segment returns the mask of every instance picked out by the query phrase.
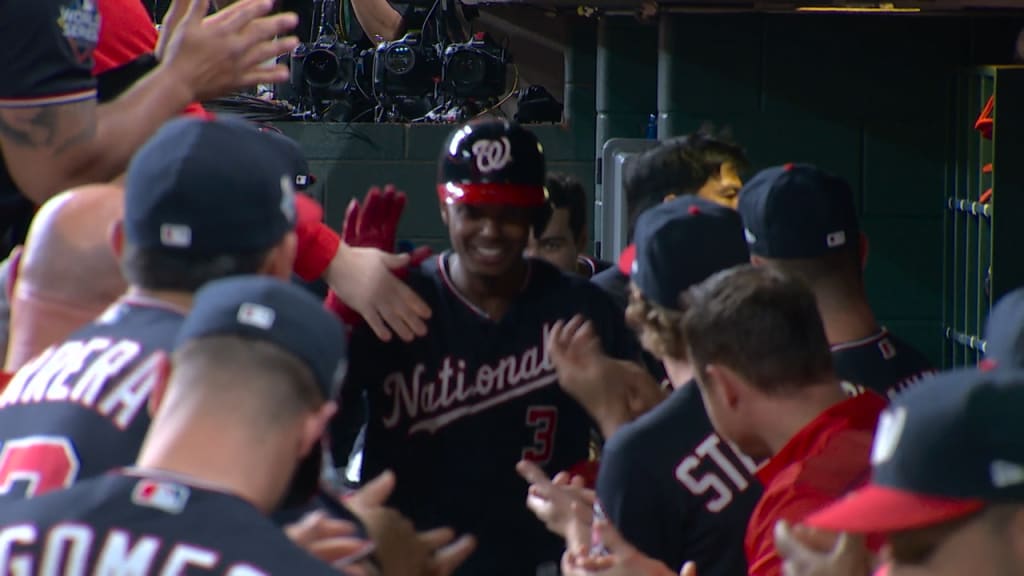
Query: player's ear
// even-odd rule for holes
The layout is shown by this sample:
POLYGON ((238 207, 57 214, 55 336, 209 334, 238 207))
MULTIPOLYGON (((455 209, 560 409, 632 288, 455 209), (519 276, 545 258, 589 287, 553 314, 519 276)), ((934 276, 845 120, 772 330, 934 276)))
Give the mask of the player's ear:
POLYGON ((741 376, 727 366, 715 363, 706 365, 705 370, 707 378, 714 382, 713 387, 721 403, 731 409, 735 409, 740 403, 745 386, 745 381, 741 376))
POLYGON ((119 218, 108 226, 108 239, 112 250, 115 256, 119 261, 122 257, 124 241, 123 220, 119 218))
POLYGON ((336 402, 331 401, 325 403, 322 407, 305 419, 302 435, 302 442, 301 453, 304 457, 325 435, 328 424, 337 412, 338 406, 336 402))
POLYGON ((277 245, 272 248, 268 254, 261 271, 263 274, 283 280, 289 280, 291 279, 297 252, 298 237, 295 232, 288 232, 277 245))
POLYGON ((449 208, 447 204, 442 201, 439 206, 441 219, 446 228, 449 226, 450 222, 449 208))
POLYGON ((151 418, 156 415, 163 400, 166 392, 167 385, 170 379, 172 368, 170 360, 166 354, 160 353, 157 370, 157 381, 152 391, 151 391, 147 405, 148 412, 151 418))

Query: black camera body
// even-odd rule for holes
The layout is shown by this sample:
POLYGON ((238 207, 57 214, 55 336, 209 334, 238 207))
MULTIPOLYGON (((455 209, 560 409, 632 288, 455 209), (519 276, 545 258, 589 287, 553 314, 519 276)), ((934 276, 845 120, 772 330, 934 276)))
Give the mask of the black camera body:
POLYGON ((400 39, 379 44, 374 51, 373 68, 373 94, 384 107, 393 109, 406 118, 422 116, 434 107, 437 83, 441 75, 441 60, 438 45, 424 43, 419 33, 408 33, 400 39))
POLYGON ((290 84, 297 93, 318 100, 340 98, 356 90, 358 53, 354 45, 337 41, 334 36, 324 35, 313 42, 300 44, 292 51, 290 59, 290 84))
POLYGON ((442 91, 448 96, 460 101, 494 99, 503 95, 507 88, 506 74, 509 58, 506 51, 481 34, 467 42, 449 45, 445 48, 442 59, 442 91))

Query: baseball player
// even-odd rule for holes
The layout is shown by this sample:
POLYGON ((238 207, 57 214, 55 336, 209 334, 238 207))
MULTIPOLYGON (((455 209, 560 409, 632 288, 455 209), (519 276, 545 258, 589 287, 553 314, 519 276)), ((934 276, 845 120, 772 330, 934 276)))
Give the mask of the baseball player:
POLYGON ((20 368, 0 397, 0 490, 6 498, 32 497, 133 462, 150 422, 144 406, 159 376, 160 363, 191 303, 192 293, 206 282, 219 277, 257 272, 288 279, 294 258, 296 207, 289 166, 281 148, 243 122, 179 119, 168 124, 137 153, 129 169, 125 185, 124 220, 114 229, 122 270, 131 288, 98 318, 20 368))
POLYGON ((24 248, 14 253, 9 287, 11 306, 11 330, 5 369, 15 371, 50 346, 63 341, 76 330, 91 322, 124 293, 126 286, 109 242, 109 231, 123 216, 123 196, 121 190, 108 185, 94 185, 79 188, 56 196, 42 206, 35 216, 24 248))
POLYGON ((701 396, 715 430, 755 460, 769 459, 756 473, 765 490, 748 523, 745 545, 750 576, 779 576, 783 568, 774 544, 774 528, 779 520, 793 521, 838 499, 867 480, 871 445, 878 416, 886 404, 884 397, 870 391, 847 398, 833 369, 824 328, 814 296, 801 280, 772 268, 744 265, 720 272, 685 292, 683 332, 701 396))
POLYGON ((544 259, 564 271, 578 274, 588 279, 609 267, 609 263, 594 259, 585 254, 588 240, 587 219, 587 196, 581 182, 570 174, 552 173, 547 176, 546 186, 552 207, 552 212, 549 220, 544 228, 531 236, 527 256, 544 259))
POLYGON ((621 428, 605 445, 597 485, 597 498, 609 520, 627 540, 644 553, 678 572, 688 560, 697 563, 703 576, 745 576, 748 569, 742 552, 747 522, 761 494, 761 486, 753 475, 756 464, 721 438, 711 426, 687 357, 686 342, 682 335, 679 296, 686 289, 718 271, 747 262, 749 258, 736 212, 696 196, 684 196, 646 211, 638 220, 636 232, 636 258, 632 276, 633 287, 627 317, 646 349, 662 360, 676 390, 653 410, 621 428), (693 250, 700 245, 715 247, 708 250, 693 250))
POLYGON ((788 164, 761 171, 745 185, 741 194, 738 209, 743 220, 753 263, 767 265, 802 278, 814 291, 832 351, 835 368, 849 394, 855 394, 867 389, 890 396, 911 385, 934 368, 920 352, 878 324, 865 293, 863 267, 867 254, 867 240, 860 230, 852 191, 845 181, 813 166, 805 164, 788 164))
MULTIPOLYGON (((427 336, 409 343, 381 342, 360 328, 351 337, 351 369, 344 391, 343 407, 358 406, 365 391, 367 411, 362 469, 363 479, 392 468, 400 478, 415 479, 398 484, 392 503, 422 528, 444 524, 478 537, 479 549, 460 571, 459 575, 518 576, 553 573, 561 553, 561 541, 546 532, 523 505, 523 486, 514 465, 524 458, 552 470, 563 470, 587 459, 591 422, 582 409, 560 389, 546 346, 553 323, 579 313, 591 319, 606 351, 614 357, 636 359, 638 350, 614 304, 596 287, 545 262, 523 257, 532 228, 546 219, 545 162, 542 148, 533 133, 506 119, 477 119, 455 129, 444 147, 439 160, 437 186, 442 218, 448 229, 452 247, 409 275, 408 282, 434 311, 427 336)), ((335 428, 333 442, 342 462, 359 423, 343 410, 335 428)))
MULTIPOLYGON (((0 506, 0 573, 87 575, 104 573, 163 574, 211 573, 238 576, 279 574, 328 575, 338 573, 297 546, 265 516, 284 497, 297 462, 311 460, 320 450, 320 436, 337 406, 332 402, 345 364, 343 326, 321 308, 318 301, 298 287, 267 277, 245 276, 212 282, 197 293, 192 311, 177 336, 173 371, 168 382, 156 374, 143 386, 152 389, 153 422, 135 466, 83 481, 70 489, 0 506)), ((71 470, 72 445, 62 439, 39 435, 30 441, 40 451, 45 439, 52 472, 71 470)), ((161 354, 154 361, 167 371, 167 358, 161 354)))
MULTIPOLYGON (((705 129, 688 135, 668 140, 645 152, 637 158, 624 182, 630 223, 628 236, 632 240, 636 221, 644 211, 664 201, 680 196, 692 194, 731 208, 735 208, 739 191, 743 184, 740 175, 749 167, 744 151, 724 137, 713 134, 705 129)), ((628 301, 630 269, 635 248, 630 246, 620 255, 619 264, 594 276, 593 281, 609 292, 624 309, 628 301)))
MULTIPOLYGON (((1000 576, 1020 575, 1024 566, 1024 534, 1020 531, 1024 516, 1024 445, 1019 412, 1024 400, 1024 375, 1016 368, 984 372, 973 368, 944 373, 927 379, 895 399, 880 419, 875 439, 871 481, 842 500, 807 517, 806 526, 832 535, 840 532, 862 536, 879 535, 887 538, 888 574, 908 574, 1000 576)), ((864 576, 869 573, 862 545, 860 554, 846 553, 846 562, 830 562, 829 576, 864 576)), ((794 574, 812 574, 807 563, 796 557, 790 560, 794 574)), ((838 550, 822 555, 827 561, 839 555, 838 550)))

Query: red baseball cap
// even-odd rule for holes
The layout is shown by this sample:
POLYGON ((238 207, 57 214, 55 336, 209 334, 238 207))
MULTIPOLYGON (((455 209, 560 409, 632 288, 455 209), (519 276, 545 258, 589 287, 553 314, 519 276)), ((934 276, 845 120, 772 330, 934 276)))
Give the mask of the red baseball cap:
POLYGON ((829 531, 871 534, 884 534, 933 526, 967 516, 982 509, 990 502, 1024 502, 1024 422, 1019 413, 1024 401, 1024 372, 970 368, 933 375, 895 399, 892 404, 880 417, 872 452, 872 479, 869 484, 806 518, 804 524, 829 531))

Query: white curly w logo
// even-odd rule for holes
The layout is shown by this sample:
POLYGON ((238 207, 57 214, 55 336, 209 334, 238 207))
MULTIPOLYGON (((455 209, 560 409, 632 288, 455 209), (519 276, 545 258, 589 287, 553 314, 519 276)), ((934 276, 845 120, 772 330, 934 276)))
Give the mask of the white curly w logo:
POLYGON ((479 171, 486 174, 492 172, 503 169, 512 159, 510 143, 508 137, 503 137, 499 140, 480 140, 472 144, 472 151, 476 161, 476 165, 479 171))

